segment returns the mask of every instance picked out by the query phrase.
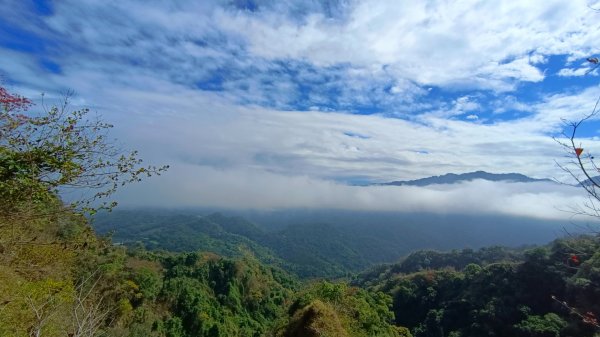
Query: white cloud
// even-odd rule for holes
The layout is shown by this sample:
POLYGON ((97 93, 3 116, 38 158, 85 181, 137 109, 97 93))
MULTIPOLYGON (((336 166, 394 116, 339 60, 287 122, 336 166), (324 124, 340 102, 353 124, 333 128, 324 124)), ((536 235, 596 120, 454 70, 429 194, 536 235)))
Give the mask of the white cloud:
POLYGON ((589 75, 592 76, 598 76, 598 72, 597 69, 595 69, 587 67, 584 67, 580 68, 564 68, 560 70, 557 74, 560 76, 565 77, 577 77, 589 75))
MULTIPOLYGON (((592 110, 598 91, 596 87, 570 94, 553 95, 532 106, 530 115, 518 120, 481 124, 451 120, 430 113, 410 120, 391 119, 380 116, 365 116, 328 112, 283 112, 271 109, 240 107, 225 93, 202 92, 139 69, 124 68, 118 73, 91 70, 81 64, 66 68, 63 74, 50 77, 54 82, 77 89, 84 101, 77 103, 90 106, 119 127, 118 137, 135 148, 141 148, 145 155, 156 161, 172 164, 185 163, 224 169, 254 168, 261 171, 320 179, 348 180, 357 177, 378 181, 413 179, 450 172, 464 172, 478 170, 497 172, 518 172, 537 177, 552 177, 561 174, 554 165, 554 160, 563 155, 560 148, 547 134, 559 129, 561 118, 573 119, 579 118, 592 110), (371 136, 367 139, 345 136, 347 132, 371 136), (414 151, 426 151, 430 154, 424 157, 414 151)), ((596 142, 590 140, 584 147, 594 149, 596 142)), ((457 103, 468 103, 471 99, 458 99, 457 103)))
POLYGON ((475 89, 490 89, 501 92, 514 90, 520 82, 538 82, 544 79, 543 67, 549 56, 564 54, 581 58, 599 51, 595 46, 600 36, 600 21, 584 0, 571 1, 517 2, 508 3, 470 0, 466 2, 362 1, 295 4, 285 2, 261 3, 258 11, 241 10, 220 2, 155 3, 80 1, 53 2, 54 15, 32 18, 22 3, 15 2, 15 13, 9 16, 10 23, 33 22, 26 28, 48 40, 47 54, 57 59, 65 72, 84 68, 88 71, 117 73, 133 67, 158 77, 189 86, 214 81, 215 74, 222 74, 223 87, 239 102, 290 108, 297 99, 307 99, 306 106, 322 106, 333 101, 341 109, 352 110, 349 105, 376 104, 388 108, 401 105, 406 112, 421 111, 431 106, 417 104, 416 99, 425 95, 423 86, 438 86, 448 90, 475 89), (298 98, 299 84, 312 77, 312 89, 307 98, 298 98), (286 65, 305 64, 294 69, 294 78, 287 73, 286 65), (323 95, 319 88, 332 89, 340 95, 323 95), (318 70, 310 75, 297 68, 311 68, 318 70))
POLYGON ((513 80, 537 82, 545 77, 536 66, 543 64, 548 55, 565 54, 582 56, 595 51, 593 41, 600 37, 597 14, 588 8, 585 1, 504 2, 472 1, 461 3, 436 2, 432 3, 401 1, 362 1, 354 4, 345 20, 332 20, 321 14, 312 14, 301 22, 289 20, 276 13, 237 13, 234 17, 223 15, 220 22, 223 28, 246 39, 253 54, 272 59, 285 58, 297 58, 306 59, 319 65, 328 65, 347 62, 359 67, 375 64, 385 65, 398 78, 411 80, 422 85, 459 86, 508 90, 513 89, 513 80))
POLYGON ((434 185, 427 187, 399 186, 349 186, 305 176, 292 176, 253 170, 221 170, 184 164, 176 166, 162 178, 132 187, 121 193, 122 206, 145 206, 154 205, 168 207, 200 206, 236 209, 333 209, 464 214, 500 214, 548 219, 569 219, 573 214, 563 211, 586 200, 576 188, 547 183, 499 183, 477 180, 457 185, 434 185))
POLYGON ((455 100, 454 103, 455 104, 454 108, 457 112, 462 113, 478 110, 481 108, 480 104, 474 99, 472 97, 466 96, 462 96, 455 100))
MULTIPOLYGON (((596 102, 600 93, 600 86, 591 86, 575 92, 567 92, 548 96, 544 98, 542 102, 534 104, 533 108, 534 114, 527 118, 514 122, 532 130, 551 132, 552 131, 557 131, 564 125, 559 121, 563 120, 570 121, 576 121, 592 113, 596 102)), ((591 120, 598 120, 597 116, 591 120)))
MULTIPOLYGON (((513 184, 478 181, 456 186, 443 185, 424 188, 412 187, 366 187, 348 186, 332 180, 356 177, 382 181, 411 179, 451 172, 463 172, 481 169, 494 172, 520 172, 536 177, 558 177, 560 173, 553 161, 562 159, 562 148, 540 131, 544 128, 527 129, 528 122, 511 122, 483 125, 431 117, 418 123, 375 116, 364 116, 317 112, 280 112, 258 108, 240 108, 221 102, 212 95, 194 96, 194 100, 180 99, 189 93, 174 88, 146 103, 152 105, 162 102, 183 102, 176 109, 189 112, 174 118, 168 115, 150 120, 138 119, 127 122, 120 127, 132 144, 142 150, 142 154, 152 160, 171 164, 172 170, 164 176, 138 186, 130 186, 121 196, 124 205, 199 206, 272 209, 289 208, 337 208, 341 209, 484 213, 503 214, 565 220, 570 214, 560 211, 583 203, 585 196, 582 190, 554 184, 513 184), (349 137, 348 133, 369 136, 365 137, 349 137), (416 151, 425 151, 429 154, 425 156, 416 151)), ((552 106, 565 107, 567 100, 576 105, 577 98, 556 97, 564 102, 547 101, 544 112, 549 113, 552 106)), ((586 151, 600 150, 600 142, 584 139, 586 151)), ((122 92, 123 97, 144 97, 132 92, 122 92)), ((119 101, 119 94, 112 94, 119 101)))
MULTIPOLYGON (((265 171, 327 179, 343 180, 358 177, 379 181, 412 179, 452 172, 483 170, 494 172, 518 172, 537 177, 552 177, 561 174, 554 165, 554 160, 564 155, 561 149, 548 134, 559 130, 561 118, 572 119, 580 118, 592 110, 599 89, 594 87, 580 92, 549 96, 541 102, 529 106, 530 112, 526 117, 515 120, 482 124, 448 119, 442 116, 453 108, 439 114, 427 114, 408 120, 330 112, 283 112, 272 109, 243 107, 236 105, 226 93, 202 92, 138 71, 119 74, 93 72, 83 69, 70 68, 64 74, 53 76, 55 81, 78 89, 79 97, 86 99, 76 103, 89 106, 123 130, 117 135, 132 147, 144 149, 146 154, 163 162, 171 163, 181 161, 203 165, 238 167, 255 167, 265 171), (366 139, 345 136, 347 132, 370 136, 366 139), (428 151, 429 156, 420 156, 415 151, 428 151)), ((457 102, 467 106, 472 98, 461 98, 457 102)), ((596 142, 592 140, 586 148, 594 147, 596 142)))
MULTIPOLYGON (((99 111, 112 119, 123 129, 122 136, 135 147, 171 163, 179 161, 218 168, 251 167, 269 172, 318 178, 343 180, 358 177, 379 181, 413 179, 450 172, 464 172, 480 170, 495 172, 520 172, 531 176, 547 178, 562 175, 553 162, 564 155, 561 148, 547 133, 558 130, 562 117, 574 119, 591 110, 595 99, 595 90, 591 89, 574 95, 555 95, 533 107, 535 112, 523 119, 488 124, 477 124, 430 115, 425 115, 414 120, 404 120, 375 116, 352 115, 341 113, 313 111, 309 112, 279 111, 261 108, 243 108, 229 103, 227 99, 214 93, 203 93, 157 81, 155 91, 149 92, 115 87, 96 93, 107 97, 99 111), (348 133, 370 136, 366 137, 347 137, 348 133), (420 156, 414 151, 428 151, 428 156, 420 156)), ((584 139, 586 148, 594 148, 597 141, 584 139)))
POLYGON ((516 97, 512 95, 504 95, 500 97, 491 101, 489 107, 493 109, 492 113, 499 114, 504 113, 508 111, 519 112, 533 112, 534 108, 532 104, 527 104, 521 101, 516 97))

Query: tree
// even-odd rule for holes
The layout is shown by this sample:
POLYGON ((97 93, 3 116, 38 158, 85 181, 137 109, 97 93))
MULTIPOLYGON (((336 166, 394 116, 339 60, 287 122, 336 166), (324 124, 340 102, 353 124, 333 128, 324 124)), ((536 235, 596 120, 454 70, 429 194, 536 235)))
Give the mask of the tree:
POLYGON ((525 336, 542 337, 559 337, 562 329, 563 329, 567 326, 567 322, 554 313, 548 313, 543 316, 537 316, 535 315, 529 316, 514 327, 525 336))
POLYGON ((69 95, 67 95, 61 105, 48 108, 42 103, 42 110, 31 114, 32 102, 28 99, 12 93, 0 86, 0 216, 13 218, 24 216, 35 216, 50 202, 60 203, 59 196, 75 189, 79 193, 77 198, 68 205, 70 209, 93 213, 99 209, 111 209, 117 204, 107 200, 119 187, 165 171, 169 166, 143 166, 136 150, 127 154, 108 139, 108 132, 113 126, 91 115, 89 109, 71 110, 69 106, 69 95))
POLYGON ((98 268, 98 263, 85 264, 89 261, 95 262, 114 251, 109 242, 97 239, 82 213, 93 213, 100 209, 110 209, 117 204, 108 200, 118 187, 163 172, 167 167, 144 166, 135 151, 126 153, 107 137, 111 125, 90 114, 88 109, 73 110, 69 108, 69 96, 61 104, 47 108, 42 102, 40 109, 33 110, 34 105, 29 99, 12 93, 0 85, 0 335, 21 336, 98 336, 100 328, 108 325, 107 315, 113 315, 114 299, 104 300, 107 294, 119 293, 118 282, 105 276, 111 273, 107 269, 93 279, 103 281, 103 288, 86 284, 85 270, 90 267, 98 268), (67 204, 61 198, 67 195, 71 198, 67 204))
MULTIPOLYGON (((571 176, 585 191, 588 197, 588 201, 572 210, 576 215, 582 215, 594 218, 600 218, 600 180, 592 172, 600 172, 600 167, 596 164, 594 156, 584 148, 581 142, 578 143, 578 132, 584 124, 598 117, 600 102, 600 95, 596 100, 592 112, 575 121, 562 120, 564 124, 563 139, 554 138, 566 151, 571 161, 567 164, 556 163, 560 168, 571 176)), ((565 266, 578 271, 574 277, 578 286, 582 281, 593 282, 588 279, 580 276, 589 276, 586 271, 592 269, 591 266, 594 260, 589 258, 596 255, 570 246, 570 253, 565 266), (581 266, 586 267, 581 270, 581 266)), ((599 330, 600 326, 593 311, 586 311, 597 309, 584 301, 579 300, 572 306, 567 302, 552 295, 552 299, 568 310, 571 314, 579 317, 582 322, 599 330), (586 310, 580 309, 585 306, 586 310)), ((598 58, 592 57, 586 59, 593 65, 586 73, 586 75, 600 66, 598 58)), ((596 289, 600 288, 600 283, 595 283, 592 288, 596 289)), ((591 232, 598 234, 597 230, 589 228, 591 232)), ((600 237, 596 236, 596 240, 600 237)))
MULTIPOLYGON (((597 99, 591 112, 578 120, 573 121, 563 119, 563 130, 561 138, 554 138, 565 150, 570 161, 567 164, 557 163, 560 168, 571 176, 586 192, 590 200, 580 207, 573 210, 575 214, 590 216, 597 218, 600 217, 600 206, 596 203, 600 202, 600 181, 589 172, 600 172, 600 167, 595 163, 595 158, 590 152, 585 150, 581 142, 577 144, 577 133, 585 123, 598 117, 600 101, 600 95, 597 99)), ((586 73, 586 75, 600 66, 598 58, 594 57, 590 57, 586 60, 593 65, 586 73)))

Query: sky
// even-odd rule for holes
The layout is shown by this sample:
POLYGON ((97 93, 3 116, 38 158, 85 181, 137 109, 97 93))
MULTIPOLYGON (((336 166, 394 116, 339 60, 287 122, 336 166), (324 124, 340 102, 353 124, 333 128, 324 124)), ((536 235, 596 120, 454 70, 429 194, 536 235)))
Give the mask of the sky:
MULTIPOLYGON (((0 77, 7 88, 38 101, 41 92, 49 103, 73 89, 72 108, 85 106, 115 125, 114 136, 127 147, 138 149, 147 162, 172 166, 165 175, 128 188, 118 196, 122 204, 276 209, 285 208, 322 208, 486 212, 554 218, 567 216, 561 209, 583 204, 586 195, 580 189, 554 184, 520 184, 477 182, 428 188, 365 186, 376 183, 482 170, 495 173, 517 172, 536 178, 567 179, 555 162, 566 163, 573 158, 553 138, 565 131, 563 121, 575 121, 592 112, 600 91, 598 72, 586 58, 600 55, 600 2, 583 0, 563 1, 406 1, 394 0, 360 1, 200 1, 0 0, 0 77)), ((578 138, 588 155, 600 150, 598 121, 594 118, 582 127, 578 138)))

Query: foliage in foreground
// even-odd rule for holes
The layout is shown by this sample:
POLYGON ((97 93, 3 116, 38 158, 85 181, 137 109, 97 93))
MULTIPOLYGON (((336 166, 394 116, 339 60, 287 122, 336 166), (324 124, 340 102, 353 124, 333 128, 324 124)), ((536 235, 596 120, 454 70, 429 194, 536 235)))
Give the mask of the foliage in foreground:
MULTIPOLYGON (((211 253, 153 253, 142 250, 127 251, 124 247, 113 246, 107 241, 95 237, 83 218, 75 216, 71 220, 64 218, 67 213, 61 213, 63 227, 42 236, 42 231, 30 231, 22 236, 26 243, 18 249, 11 247, 0 254, 0 299, 1 303, 0 336, 63 336, 71 334, 75 336, 157 336, 180 337, 203 336, 308 336, 324 324, 330 332, 327 336, 399 336, 398 329, 392 326, 393 315, 389 310, 391 298, 381 293, 373 294, 342 283, 318 282, 298 292, 303 287, 285 272, 277 268, 267 266, 248 254, 238 259, 223 258, 211 253), (329 317, 338 317, 333 327, 329 327, 329 317), (37 240, 41 240, 53 244, 36 245, 37 240)), ((45 232, 55 224, 54 219, 46 219, 42 224, 45 232)))
POLYGON ((71 204, 71 208, 93 213, 98 209, 110 209, 117 204, 106 199, 122 186, 165 171, 169 167, 141 166, 142 162, 135 151, 126 154, 115 144, 108 139, 108 132, 113 126, 91 115, 89 109, 70 110, 67 97, 61 105, 48 108, 44 105, 35 112, 30 111, 32 104, 29 99, 10 93, 0 85, 0 214, 17 221, 24 217, 43 216, 46 203, 56 201, 59 191, 63 194, 73 191, 78 192, 71 204))

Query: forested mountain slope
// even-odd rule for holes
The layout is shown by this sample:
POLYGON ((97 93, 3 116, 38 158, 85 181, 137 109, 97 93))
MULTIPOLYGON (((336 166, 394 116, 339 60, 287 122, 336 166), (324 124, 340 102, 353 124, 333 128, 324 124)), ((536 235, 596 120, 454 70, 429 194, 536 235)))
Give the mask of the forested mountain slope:
POLYGON ((94 220, 94 227, 101 233, 113 232, 113 241, 133 245, 138 242, 150 249, 163 249, 175 251, 190 251, 197 250, 210 251, 226 256, 239 256, 241 246, 253 252, 263 262, 273 262, 302 277, 335 277, 346 276, 382 262, 393 262, 412 251, 420 249, 432 249, 445 250, 468 247, 477 248, 488 245, 518 245, 548 242, 560 234, 561 223, 510 217, 420 214, 336 212, 297 213, 293 215, 274 213, 270 217, 247 214, 254 222, 240 216, 228 216, 218 213, 184 210, 132 209, 97 215, 94 220), (278 227, 273 224, 278 219, 282 222, 278 227))
POLYGON ((517 253, 498 248, 447 253, 425 252, 416 252, 400 263, 376 268, 357 277, 353 283, 372 291, 382 291, 393 297, 393 308, 397 325, 408 327, 415 336, 595 336, 599 326, 595 316, 600 310, 600 240, 595 236, 560 239, 549 245, 517 253))

